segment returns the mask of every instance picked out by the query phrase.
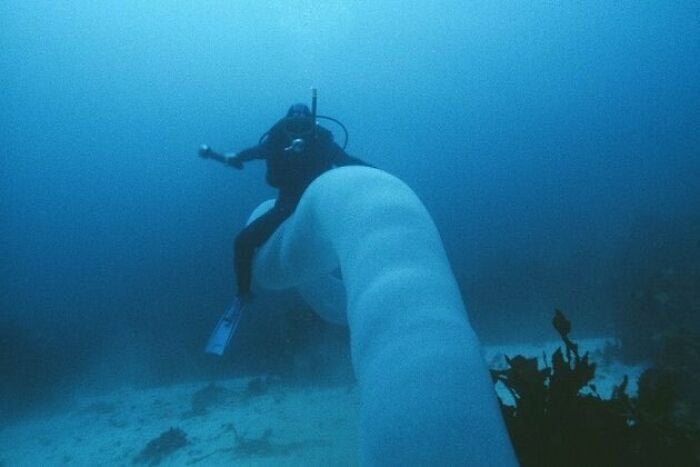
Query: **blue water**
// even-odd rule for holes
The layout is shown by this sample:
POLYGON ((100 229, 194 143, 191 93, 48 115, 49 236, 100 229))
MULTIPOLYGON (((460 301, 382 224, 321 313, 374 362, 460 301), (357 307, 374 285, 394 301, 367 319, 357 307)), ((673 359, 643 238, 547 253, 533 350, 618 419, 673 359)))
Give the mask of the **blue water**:
POLYGON ((678 232, 700 216, 700 153, 700 7, 693 1, 552 2, 474 1, 414 2, 272 1, 138 2, 131 0, 95 2, 7 1, 0 3, 0 132, 3 182, 0 186, 0 371, 4 372, 1 409, 31 406, 60 391, 86 382, 90 373, 102 380, 167 381, 214 374, 241 362, 205 360, 201 350, 211 328, 233 295, 232 240, 254 207, 275 194, 265 183, 262 163, 237 172, 197 158, 196 151, 201 142, 228 152, 250 146, 293 102, 310 100, 310 87, 319 88, 319 112, 341 119, 351 132, 348 152, 402 178, 418 193, 436 219, 476 330, 486 342, 541 336, 555 306, 565 309, 579 328, 589 333, 611 333, 610 314, 616 304, 622 266, 650 249, 667 224, 678 232))

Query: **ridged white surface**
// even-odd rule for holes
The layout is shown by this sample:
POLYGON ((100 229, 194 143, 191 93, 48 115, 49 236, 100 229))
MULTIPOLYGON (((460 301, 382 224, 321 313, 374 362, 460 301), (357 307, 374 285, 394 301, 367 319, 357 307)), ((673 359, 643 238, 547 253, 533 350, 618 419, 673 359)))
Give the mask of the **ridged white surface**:
POLYGON ((480 345, 469 323, 461 297, 437 230, 430 216, 413 191, 398 179, 380 170, 363 167, 345 167, 326 172, 308 188, 295 212, 256 254, 254 276, 258 286, 273 289, 299 287, 321 314, 337 321, 344 304, 350 332, 353 364, 361 390, 360 458, 363 465, 405 466, 412 465, 457 465, 502 466, 517 465, 496 400, 493 385, 482 357, 480 345), (332 274, 340 268, 345 297, 332 274))

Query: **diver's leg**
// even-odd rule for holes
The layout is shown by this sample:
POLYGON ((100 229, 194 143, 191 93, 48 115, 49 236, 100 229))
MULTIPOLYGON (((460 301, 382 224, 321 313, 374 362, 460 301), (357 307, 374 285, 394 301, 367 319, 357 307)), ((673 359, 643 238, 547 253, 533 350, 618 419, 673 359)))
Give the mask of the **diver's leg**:
POLYGON ((252 279, 252 266, 255 250, 266 242, 283 221, 288 218, 292 211, 277 205, 253 221, 240 232, 235 239, 234 244, 234 267, 236 274, 237 288, 239 297, 245 297, 250 295, 252 279))

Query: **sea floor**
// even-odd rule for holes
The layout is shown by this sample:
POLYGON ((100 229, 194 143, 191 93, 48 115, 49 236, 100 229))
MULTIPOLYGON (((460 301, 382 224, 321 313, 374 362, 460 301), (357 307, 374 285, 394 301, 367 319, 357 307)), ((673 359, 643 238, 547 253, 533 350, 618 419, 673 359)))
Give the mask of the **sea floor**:
MULTIPOLYGON (((291 385, 283 380, 267 377, 257 377, 208 382, 197 382, 154 388, 124 388, 112 393, 77 399, 67 410, 20 420, 0 428, 0 467, 69 465, 86 466, 165 465, 172 466, 200 465, 275 466, 357 466, 358 420, 359 395, 356 385, 321 387, 309 385, 291 385)), ((618 362, 598 358, 609 341, 605 339, 577 340, 582 351, 590 351, 594 361, 598 362, 595 384, 600 397, 607 398, 626 373, 629 377, 628 393, 634 394, 638 377, 644 369, 640 366, 626 366, 618 362)), ((548 359, 561 342, 549 342, 544 344, 490 346, 484 347, 484 357, 491 368, 503 365, 504 355, 547 356, 548 359)), ((510 395, 496 385, 497 393, 507 402, 510 395)))

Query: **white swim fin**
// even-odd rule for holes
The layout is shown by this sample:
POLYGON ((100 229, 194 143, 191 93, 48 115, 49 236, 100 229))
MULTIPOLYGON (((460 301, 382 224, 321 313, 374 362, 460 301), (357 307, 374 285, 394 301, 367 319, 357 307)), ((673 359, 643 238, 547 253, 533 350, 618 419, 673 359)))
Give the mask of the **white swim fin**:
POLYGON ((224 313, 218 322, 208 341, 205 351, 207 353, 221 356, 225 351, 238 325, 243 307, 243 301, 237 297, 224 313))

